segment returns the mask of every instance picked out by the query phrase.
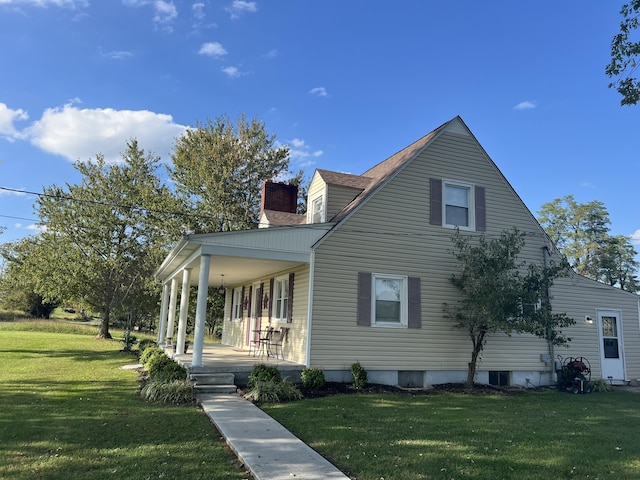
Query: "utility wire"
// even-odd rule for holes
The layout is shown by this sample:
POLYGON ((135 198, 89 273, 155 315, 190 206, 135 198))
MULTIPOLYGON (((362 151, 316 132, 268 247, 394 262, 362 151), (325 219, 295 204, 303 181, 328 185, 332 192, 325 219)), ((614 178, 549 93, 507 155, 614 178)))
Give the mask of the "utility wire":
POLYGON ((170 211, 157 209, 148 208, 132 205, 113 203, 98 201, 99 200, 81 199, 66 195, 54 195, 0 186, 0 190, 16 193, 32 195, 40 197, 51 198, 95 205, 127 209, 136 209, 156 213, 179 216, 185 216, 206 219, 218 220, 216 217, 194 213, 170 211))

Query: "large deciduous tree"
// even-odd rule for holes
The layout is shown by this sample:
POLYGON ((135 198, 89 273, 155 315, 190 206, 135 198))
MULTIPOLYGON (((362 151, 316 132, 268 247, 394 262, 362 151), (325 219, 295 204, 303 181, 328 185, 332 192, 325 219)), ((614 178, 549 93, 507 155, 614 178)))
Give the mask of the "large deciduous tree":
POLYGON ((609 214, 603 203, 598 201, 578 203, 571 194, 542 205, 538 215, 538 220, 569 262, 576 272, 589 278, 607 283, 632 292, 637 291, 639 287, 637 279, 638 262, 635 260, 636 252, 629 237, 621 236, 611 236, 609 214))
POLYGON ((139 149, 137 141, 131 140, 119 163, 107 163, 101 154, 92 161, 75 163, 75 167, 82 176, 81 184, 47 187, 37 202, 39 216, 47 231, 41 234, 40 255, 30 257, 27 268, 38 281, 37 291, 47 298, 57 298, 76 301, 87 305, 101 314, 100 336, 110 338, 109 326, 112 313, 135 315, 157 302, 159 294, 152 275, 166 253, 166 248, 177 238, 178 224, 171 212, 176 212, 177 203, 173 195, 157 174, 160 159, 139 149))
POLYGON ((462 294, 461 300, 454 305, 443 304, 445 315, 453 320, 455 328, 466 330, 472 343, 472 348, 466 382, 470 387, 474 383, 478 363, 488 335, 498 332, 507 334, 518 333, 529 333, 545 339, 552 345, 564 344, 571 340, 562 334, 562 328, 575 322, 564 314, 553 314, 547 293, 555 278, 565 273, 567 267, 564 263, 556 264, 551 261, 546 265, 527 264, 518 260, 518 256, 525 244, 524 234, 514 229, 502 233, 498 239, 487 240, 483 234, 475 241, 469 236, 462 236, 458 230, 452 239, 454 246, 453 256, 460 262, 461 273, 452 275, 450 281, 462 294))
POLYGON ((172 157, 173 163, 171 178, 175 181, 177 192, 190 210, 198 214, 189 217, 187 228, 196 233, 202 233, 256 228, 259 219, 260 193, 263 182, 288 174, 289 160, 289 147, 277 147, 274 136, 268 134, 263 123, 254 118, 249 122, 242 114, 235 125, 228 117, 223 115, 186 132, 176 143, 172 157))
POLYGON ((620 24, 620 32, 613 37, 611 45, 611 62, 606 66, 605 73, 614 80, 609 84, 609 88, 615 88, 622 96, 621 105, 636 105, 640 99, 640 82, 637 78, 635 73, 640 63, 640 39, 638 33, 638 29, 640 17, 640 0, 632 0, 628 3, 624 4, 621 10, 622 20, 620 24))
POLYGON ((31 316, 39 318, 47 318, 58 305, 57 299, 44 300, 44 296, 36 292, 36 283, 37 279, 32 277, 26 265, 30 257, 40 256, 39 247, 39 238, 35 235, 0 245, 0 255, 5 261, 5 268, 2 269, 0 277, 0 303, 4 308, 20 310, 31 316))

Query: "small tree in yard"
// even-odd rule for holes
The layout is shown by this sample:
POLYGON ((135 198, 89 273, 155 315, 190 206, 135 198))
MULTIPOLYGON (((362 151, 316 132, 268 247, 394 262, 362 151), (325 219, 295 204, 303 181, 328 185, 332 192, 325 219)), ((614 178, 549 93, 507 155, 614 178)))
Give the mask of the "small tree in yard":
POLYGON ((468 365, 467 386, 473 386, 478 362, 486 341, 487 335, 498 332, 508 333, 530 333, 547 340, 551 345, 564 345, 571 340, 563 335, 560 329, 576 322, 564 314, 553 314, 547 293, 555 278, 566 274, 568 268, 564 259, 559 266, 552 261, 543 267, 518 261, 517 257, 525 244, 524 235, 514 228, 501 234, 500 238, 489 241, 482 235, 474 245, 470 237, 463 237, 458 230, 452 239, 455 249, 453 255, 461 264, 462 272, 451 276, 450 281, 463 294, 463 298, 454 307, 444 303, 444 314, 455 321, 454 327, 468 331, 472 344, 471 360, 468 365))

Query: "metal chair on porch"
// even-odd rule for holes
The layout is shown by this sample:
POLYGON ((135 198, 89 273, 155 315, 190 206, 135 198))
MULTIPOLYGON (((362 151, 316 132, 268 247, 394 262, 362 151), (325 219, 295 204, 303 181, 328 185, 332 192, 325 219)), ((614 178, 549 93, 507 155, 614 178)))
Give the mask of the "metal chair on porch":
POLYGON ((268 327, 267 330, 261 330, 259 333, 259 344, 257 352, 254 353, 254 357, 257 353, 262 357, 266 354, 268 358, 271 355, 270 348, 272 338, 274 331, 274 327, 268 327))
POLYGON ((261 330, 254 330, 250 332, 249 343, 249 356, 256 356, 260 349, 261 334, 261 330))
POLYGON ((284 360, 283 351, 282 352, 283 345, 286 340, 288 333, 289 328, 281 327, 275 339, 273 335, 269 345, 269 351, 276 359, 280 358, 284 360))

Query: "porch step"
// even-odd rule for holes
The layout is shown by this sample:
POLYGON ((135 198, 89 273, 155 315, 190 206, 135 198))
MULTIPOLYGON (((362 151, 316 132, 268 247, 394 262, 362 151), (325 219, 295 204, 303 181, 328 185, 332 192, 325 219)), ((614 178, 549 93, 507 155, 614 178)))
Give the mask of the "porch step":
POLYGON ((233 373, 191 373, 189 377, 193 384, 194 390, 196 394, 211 393, 235 393, 237 389, 235 382, 235 377, 233 373))
POLYGON ((190 380, 197 385, 229 385, 235 383, 235 375, 232 373, 190 373, 190 380))
POLYGON ((200 394, 211 393, 236 393, 237 388, 234 384, 228 385, 209 385, 211 384, 204 385, 200 385, 196 384, 193 388, 196 395, 200 394))

